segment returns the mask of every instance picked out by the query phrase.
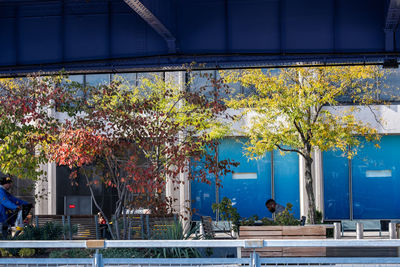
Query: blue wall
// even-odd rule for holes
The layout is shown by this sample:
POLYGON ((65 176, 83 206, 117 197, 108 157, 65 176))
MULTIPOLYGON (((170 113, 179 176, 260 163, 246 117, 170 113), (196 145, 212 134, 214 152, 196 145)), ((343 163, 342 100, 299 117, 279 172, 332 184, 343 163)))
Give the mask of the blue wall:
POLYGON ((292 210, 294 213, 295 217, 300 218, 300 205, 299 198, 300 200, 299 179, 299 156, 294 152, 282 154, 278 151, 274 151, 273 161, 274 171, 274 182, 275 200, 279 203, 284 206, 288 203, 290 203, 293 205, 292 210))
POLYGON ((381 148, 376 148, 372 143, 368 143, 362 148, 358 154, 352 161, 353 197, 354 219, 389 219, 400 218, 400 195, 399 191, 400 187, 400 136, 383 136, 380 144, 381 148))
MULTIPOLYGON (((225 159, 230 159, 240 163, 240 165, 234 169, 235 174, 230 173, 222 178, 222 187, 218 188, 219 194, 219 202, 223 197, 227 197, 232 200, 233 206, 237 208, 241 217, 249 217, 256 214, 260 217, 272 217, 270 212, 265 208, 265 203, 272 195, 271 167, 274 166, 274 184, 275 198, 282 206, 289 202, 293 205, 294 216, 299 217, 299 169, 298 156, 294 153, 290 153, 283 155, 276 151, 273 154, 274 162, 272 165, 272 153, 268 153, 258 160, 251 160, 246 157, 244 147, 245 138, 227 138, 222 140, 218 150, 218 156, 220 160, 225 159)), ((191 187, 192 200, 193 200, 192 206, 197 212, 195 219, 200 215, 208 215, 215 218, 215 214, 212 213, 211 204, 216 202, 216 190, 215 186, 211 186, 197 182, 192 182, 191 187)))
POLYGON ((265 207, 265 201, 271 197, 271 158, 269 153, 259 160, 249 160, 244 154, 244 147, 243 143, 246 139, 236 139, 230 138, 222 141, 218 151, 220 159, 224 159, 229 158, 240 163, 238 167, 234 168, 235 173, 239 174, 248 173, 252 173, 257 175, 257 179, 233 179, 231 172, 222 179, 222 188, 220 188, 220 201, 223 197, 227 197, 231 199, 234 207, 236 207, 241 217, 248 217, 256 214, 261 217, 270 216, 270 214, 265 207))
POLYGON ((358 153, 351 161, 351 180, 352 190, 349 189, 349 160, 337 152, 325 152, 323 155, 324 168, 325 210, 325 219, 350 219, 350 204, 353 210, 353 219, 400 219, 400 196, 399 192, 400 184, 400 136, 383 136, 380 143, 380 148, 376 148, 373 143, 366 143, 359 149, 358 153), (352 194, 352 203, 349 202, 352 194))
POLYGON ((328 151, 323 153, 323 164, 324 186, 324 199, 325 219, 350 219, 349 196, 349 162, 347 158, 343 156, 341 152, 328 151))

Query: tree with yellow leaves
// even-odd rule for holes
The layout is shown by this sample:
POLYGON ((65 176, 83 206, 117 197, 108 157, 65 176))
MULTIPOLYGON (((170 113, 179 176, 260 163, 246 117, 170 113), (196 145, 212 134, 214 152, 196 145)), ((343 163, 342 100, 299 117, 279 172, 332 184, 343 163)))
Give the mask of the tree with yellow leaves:
POLYGON ((345 67, 317 67, 313 68, 305 67, 283 69, 278 72, 255 69, 236 71, 222 71, 221 75, 226 84, 240 83, 247 88, 254 88, 255 93, 247 97, 240 95, 228 100, 230 107, 239 110, 251 120, 245 127, 244 134, 249 137, 247 144, 247 152, 250 157, 262 156, 267 151, 278 149, 283 153, 288 152, 295 152, 305 159, 305 182, 308 199, 308 215, 310 223, 316 223, 316 207, 313 186, 312 165, 313 161, 312 152, 316 147, 322 151, 333 150, 341 150, 351 157, 355 155, 356 149, 360 144, 360 136, 365 137, 367 141, 379 141, 379 136, 376 129, 356 118, 355 113, 357 108, 379 103, 377 96, 382 88, 385 75, 377 66, 347 66, 345 67), (326 107, 342 105, 344 100, 347 106, 332 112, 326 107))

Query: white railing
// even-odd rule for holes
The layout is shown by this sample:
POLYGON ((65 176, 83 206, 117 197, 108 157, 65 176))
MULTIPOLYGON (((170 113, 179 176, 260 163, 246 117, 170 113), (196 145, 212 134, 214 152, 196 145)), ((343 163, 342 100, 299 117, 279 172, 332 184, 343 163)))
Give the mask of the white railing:
POLYGON ((14 266, 18 267, 23 265, 36 266, 63 266, 76 265, 101 267, 106 266, 119 266, 123 265, 132 266, 162 266, 166 265, 171 266, 227 266, 240 265, 252 267, 269 266, 274 266, 278 264, 287 264, 301 266, 317 266, 329 264, 333 266, 342 266, 348 264, 358 264, 358 266, 375 266, 379 264, 385 264, 385 266, 400 266, 400 257, 376 258, 367 257, 355 258, 336 258, 322 257, 314 258, 310 257, 298 258, 260 258, 254 250, 250 258, 205 258, 175 259, 168 258, 164 259, 133 258, 111 259, 103 258, 97 249, 118 248, 185 248, 189 247, 194 248, 221 248, 230 247, 254 249, 265 247, 377 247, 400 247, 400 240, 390 240, 386 239, 378 240, 363 240, 351 239, 345 240, 340 240, 183 240, 99 240, 77 241, 0 241, 0 248, 79 248, 96 249, 97 252, 93 258, 83 259, 44 259, 0 258, 0 266, 14 266))

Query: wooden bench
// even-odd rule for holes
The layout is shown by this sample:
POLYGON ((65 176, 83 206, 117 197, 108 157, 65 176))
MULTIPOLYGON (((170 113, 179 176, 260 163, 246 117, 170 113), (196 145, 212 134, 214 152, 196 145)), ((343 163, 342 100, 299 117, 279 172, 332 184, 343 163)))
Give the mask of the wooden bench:
POLYGON ((356 231, 356 227, 357 223, 362 223, 364 231, 379 231, 379 236, 381 236, 381 224, 380 220, 342 220, 341 223, 342 236, 343 236, 345 231, 356 231))
POLYGON ((67 216, 61 215, 35 215, 34 220, 35 224, 39 226, 44 226, 48 221, 53 223, 62 225, 66 231, 63 239, 75 239, 77 240, 96 239, 97 235, 96 234, 96 221, 94 215, 71 215, 67 216), (70 231, 72 228, 73 230, 76 226, 76 233, 70 231))
MULTIPOLYGON (((241 226, 239 230, 239 239, 326 239, 326 227, 322 225, 314 225, 312 226, 241 226)), ((326 256, 326 247, 265 247, 256 249, 255 250, 259 255, 261 257, 322 257, 326 256)), ((243 248, 239 251, 242 257, 249 257, 253 250, 254 249, 245 249, 243 248)))
MULTIPOLYGON (((127 236, 125 237, 121 228, 120 230, 120 238, 133 239, 165 239, 168 233, 168 229, 170 229, 177 220, 176 216, 170 216, 162 217, 147 215, 137 215, 127 214, 125 223, 127 224, 127 236)), ((98 232, 96 236, 96 226, 97 222, 94 215, 71 215, 67 216, 63 215, 36 215, 32 221, 37 225, 42 226, 49 222, 60 224, 67 229, 63 239, 72 239, 83 240, 101 238, 101 236, 99 225, 97 225, 98 232), (70 229, 74 229, 76 227, 76 233, 68 231, 70 229)), ((123 217, 119 217, 119 225, 122 225, 123 221, 123 217)), ((115 222, 112 227, 115 231, 115 222)))
MULTIPOLYGON (((170 231, 168 230, 173 227, 175 222, 177 222, 177 218, 176 215, 166 216, 162 217, 153 215, 145 214, 127 214, 125 217, 125 222, 127 225, 127 237, 124 236, 124 232, 120 228, 120 238, 131 239, 165 239, 168 235, 170 231)), ((124 223, 124 216, 122 216, 118 220, 120 226, 124 223)), ((116 226, 113 226, 114 231, 116 226)), ((114 219, 115 222, 115 216, 114 219)))

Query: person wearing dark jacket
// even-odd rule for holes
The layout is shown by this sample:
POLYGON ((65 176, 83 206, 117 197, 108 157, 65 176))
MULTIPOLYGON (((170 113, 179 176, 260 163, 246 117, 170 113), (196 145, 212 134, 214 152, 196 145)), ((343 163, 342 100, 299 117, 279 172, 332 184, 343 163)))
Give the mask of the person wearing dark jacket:
POLYGON ((23 206, 29 207, 29 211, 32 205, 27 202, 17 198, 12 195, 8 192, 12 186, 12 179, 10 175, 8 175, 0 179, 0 222, 2 225, 2 231, 3 239, 7 238, 8 233, 8 229, 10 225, 12 225, 16 218, 17 212, 22 209, 23 206))
POLYGON ((281 213, 285 210, 285 207, 277 203, 276 202, 274 199, 270 199, 266 201, 265 205, 269 211, 273 214, 275 214, 275 216, 281 213))

